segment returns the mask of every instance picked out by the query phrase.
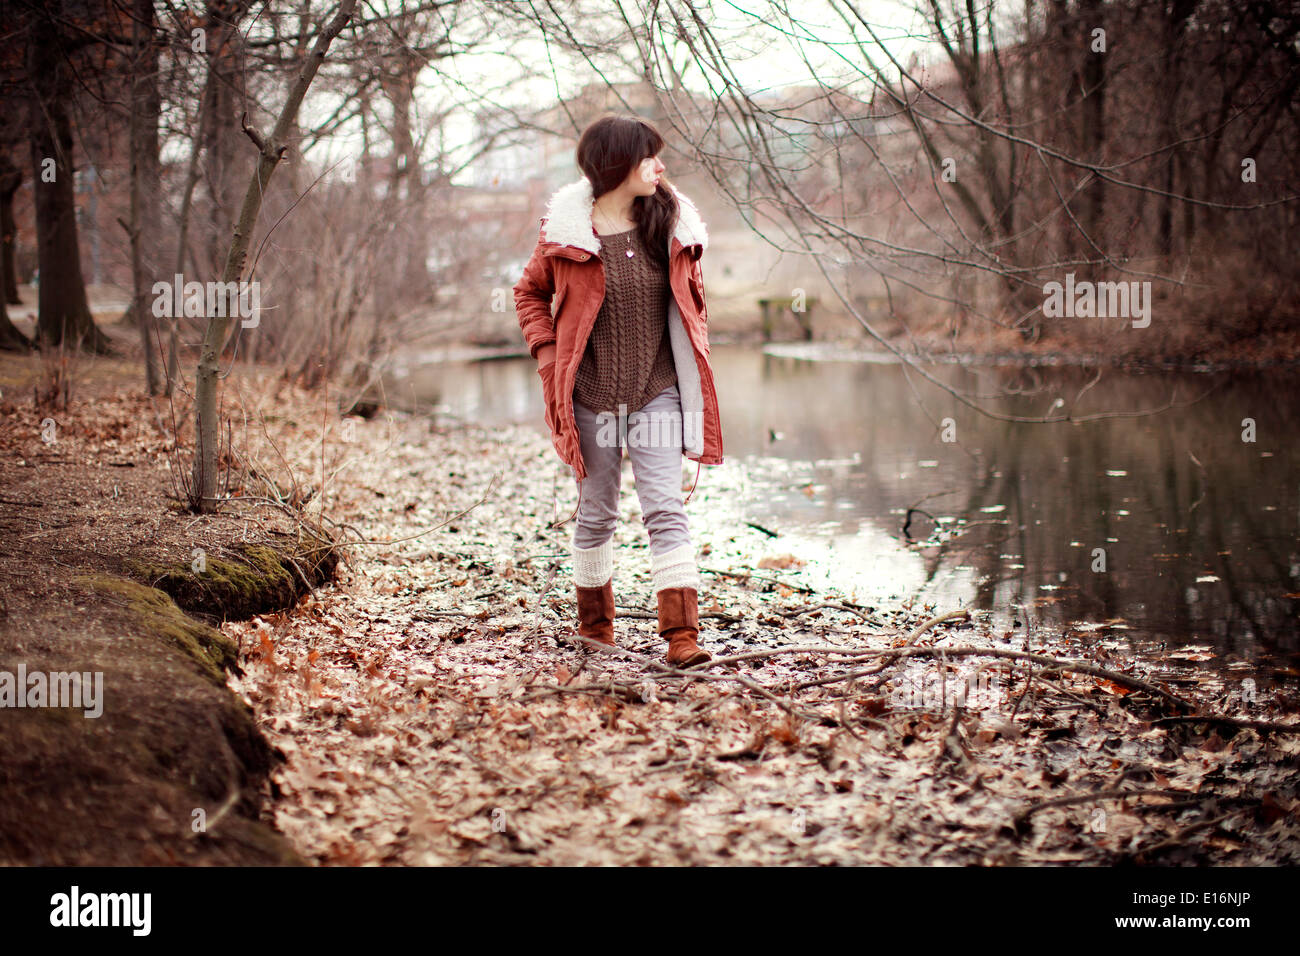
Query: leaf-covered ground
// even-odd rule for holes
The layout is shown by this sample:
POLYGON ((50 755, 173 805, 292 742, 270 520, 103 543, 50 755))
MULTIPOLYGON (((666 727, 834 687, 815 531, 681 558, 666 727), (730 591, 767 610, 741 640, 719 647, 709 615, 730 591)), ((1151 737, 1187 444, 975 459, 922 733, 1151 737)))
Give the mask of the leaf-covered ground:
MULTIPOLYGON (((223 402, 233 424, 231 499, 217 515, 192 516, 167 498, 193 442, 189 397, 150 403, 140 397, 136 364, 102 360, 78 374, 73 409, 49 411, 31 406, 36 360, 1 361, 0 520, 9 529, 0 558, 0 636, 11 655, 102 653, 130 627, 68 583, 72 575, 115 568, 129 554, 189 564, 196 549, 222 557, 307 519, 343 532, 354 543, 341 580, 285 613, 223 627, 240 642, 245 675, 229 682, 253 704, 258 726, 284 754, 268 813, 304 857, 324 863, 1225 863, 1299 863, 1295 694, 1261 668, 1256 702, 1240 701, 1249 663, 1219 666, 1207 648, 1164 654, 1103 622, 1075 628, 1072 641, 953 615, 959 607, 863 606, 855 595, 832 592, 793 534, 769 539, 746 523, 747 488, 785 480, 770 461, 706 468, 688 508, 702 569, 702 641, 719 659, 687 675, 664 668, 632 475, 626 471, 616 562, 619 655, 590 656, 575 648, 568 526, 547 528, 574 506, 573 488, 546 439, 527 429, 436 429, 417 417, 339 421, 334 392, 302 392, 275 375, 235 366, 223 402)), ((34 749, 8 733, 10 771, 25 760, 48 806, 14 802, 10 820, 30 851, 14 859, 65 859, 50 833, 76 838, 80 862, 263 862, 267 848, 244 839, 260 808, 251 783, 233 812, 223 780, 199 798, 184 791, 203 775, 170 758, 142 775, 102 747, 83 752, 49 739, 34 749), (217 829, 196 840, 190 824, 193 806, 210 807, 217 829), (108 799, 86 797, 88 774, 117 788, 108 799), (158 783, 178 788, 159 814, 158 783)), ((142 753, 183 748, 204 768, 222 765, 209 751, 224 735, 219 721, 192 715, 179 722, 166 656, 130 661, 113 651, 143 696, 115 696, 114 715, 160 719, 142 753)), ((793 469, 788 493, 819 494, 793 469)))
POLYGON ((686 674, 664 667, 650 587, 648 549, 629 468, 625 470, 615 569, 617 655, 576 648, 569 552, 572 524, 548 528, 577 498, 547 439, 523 428, 437 430, 424 419, 392 418, 335 424, 324 513, 357 540, 340 580, 288 613, 225 626, 245 655, 245 676, 232 679, 288 762, 275 773, 274 820, 304 857, 331 864, 826 864, 1300 863, 1299 736, 1293 732, 1184 717, 1192 714, 1295 725, 1294 707, 1265 687, 1246 709, 1219 675, 1195 661, 1136 658, 1131 643, 1100 640, 1086 646, 991 629, 987 617, 946 616, 960 608, 864 608, 850 595, 813 592, 800 582, 800 556, 760 551, 735 514, 743 462, 704 470, 688 507, 701 567, 701 643, 716 655, 712 665, 686 674))

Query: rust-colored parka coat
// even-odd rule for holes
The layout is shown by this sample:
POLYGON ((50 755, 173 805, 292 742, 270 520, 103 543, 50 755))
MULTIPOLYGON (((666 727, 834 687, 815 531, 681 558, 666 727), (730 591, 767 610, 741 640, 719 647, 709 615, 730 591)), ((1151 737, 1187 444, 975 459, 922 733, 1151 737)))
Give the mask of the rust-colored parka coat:
MULTIPOLYGON (((573 407, 576 373, 605 294, 605 276, 599 254, 601 241, 592 228, 593 190, 586 176, 554 192, 543 217, 538 242, 519 282, 513 288, 518 321, 533 358, 548 342, 556 345, 556 361, 539 369, 546 407, 545 416, 559 458, 573 468, 578 483, 587 477, 573 407)), ((702 464, 722 464, 721 428, 713 374, 708 361, 707 319, 700 258, 707 243, 707 231, 694 204, 674 188, 679 207, 678 221, 669 242, 669 276, 671 293, 666 317, 683 413, 683 454, 702 464)))

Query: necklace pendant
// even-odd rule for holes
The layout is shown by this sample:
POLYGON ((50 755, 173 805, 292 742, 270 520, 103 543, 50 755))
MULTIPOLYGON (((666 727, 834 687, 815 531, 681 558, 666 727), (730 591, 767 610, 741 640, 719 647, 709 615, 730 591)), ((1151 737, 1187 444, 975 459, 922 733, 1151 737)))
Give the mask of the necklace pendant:
POLYGON ((630 258, 634 256, 635 254, 633 250, 629 248, 626 252, 626 256, 630 258))

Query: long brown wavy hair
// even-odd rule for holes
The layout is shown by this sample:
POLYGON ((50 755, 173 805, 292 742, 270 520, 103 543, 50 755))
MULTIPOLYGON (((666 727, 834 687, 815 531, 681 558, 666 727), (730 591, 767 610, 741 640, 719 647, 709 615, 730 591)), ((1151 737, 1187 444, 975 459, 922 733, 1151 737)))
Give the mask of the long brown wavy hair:
MULTIPOLYGON (((665 141, 653 125, 636 116, 606 112, 587 126, 581 135, 576 150, 577 165, 591 183, 594 200, 617 188, 643 160, 657 155, 665 147, 665 141)), ((633 214, 640 238, 652 257, 666 268, 668 261, 668 245, 679 215, 678 203, 666 176, 662 176, 653 195, 636 197, 633 202, 633 214)))

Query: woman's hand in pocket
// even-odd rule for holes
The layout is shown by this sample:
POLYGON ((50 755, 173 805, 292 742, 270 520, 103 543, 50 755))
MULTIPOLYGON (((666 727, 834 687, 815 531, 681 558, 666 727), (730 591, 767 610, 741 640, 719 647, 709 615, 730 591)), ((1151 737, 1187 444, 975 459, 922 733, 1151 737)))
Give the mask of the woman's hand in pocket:
MULTIPOLYGON (((555 391, 554 377, 556 368, 556 363, 552 355, 551 361, 539 365, 537 371, 542 380, 543 386, 544 416, 546 425, 554 435, 557 418, 554 395, 555 391)), ((539 359, 542 358, 543 353, 539 351, 539 359)))

